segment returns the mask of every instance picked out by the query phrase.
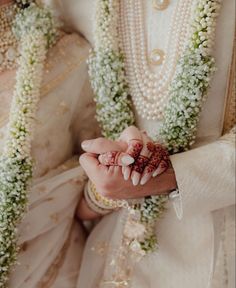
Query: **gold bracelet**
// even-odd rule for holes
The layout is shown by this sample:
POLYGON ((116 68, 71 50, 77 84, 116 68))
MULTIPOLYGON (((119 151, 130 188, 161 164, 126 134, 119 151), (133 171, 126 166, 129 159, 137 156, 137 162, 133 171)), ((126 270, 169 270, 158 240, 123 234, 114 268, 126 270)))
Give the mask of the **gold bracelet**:
POLYGON ((88 183, 87 183, 84 190, 84 197, 87 204, 90 209, 96 213, 102 215, 106 215, 110 213, 112 211, 107 209, 102 208, 95 203, 91 198, 88 190, 88 183))
POLYGON ((91 191, 91 193, 89 192, 91 198, 93 198, 92 200, 100 207, 104 209, 115 210, 121 208, 129 208, 129 203, 125 200, 116 200, 110 199, 101 195, 96 189, 96 187, 89 179, 88 186, 88 191, 91 191))

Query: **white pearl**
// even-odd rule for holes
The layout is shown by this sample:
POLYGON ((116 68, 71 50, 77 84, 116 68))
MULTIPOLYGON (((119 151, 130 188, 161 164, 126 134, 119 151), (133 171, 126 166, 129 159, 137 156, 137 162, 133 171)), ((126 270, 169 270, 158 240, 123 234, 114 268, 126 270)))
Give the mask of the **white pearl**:
MULTIPOLYGON (((125 1, 121 1, 121 25, 122 43, 126 57, 126 70, 134 103, 138 102, 141 107, 147 107, 147 101, 151 101, 155 104, 150 107, 151 110, 150 114, 157 114, 153 112, 154 107, 160 106, 158 110, 160 113, 163 108, 159 104, 162 97, 167 98, 169 93, 162 93, 167 90, 177 62, 177 58, 180 53, 184 49, 189 19, 190 12, 192 7, 192 1, 179 0, 180 2, 172 16, 171 24, 172 24, 168 30, 169 45, 166 50, 168 57, 164 60, 161 72, 155 73, 151 72, 148 64, 146 55, 147 55, 145 39, 145 32, 142 12, 142 0, 129 0, 125 1)), ((148 112, 146 109, 140 109, 146 116, 148 112)))

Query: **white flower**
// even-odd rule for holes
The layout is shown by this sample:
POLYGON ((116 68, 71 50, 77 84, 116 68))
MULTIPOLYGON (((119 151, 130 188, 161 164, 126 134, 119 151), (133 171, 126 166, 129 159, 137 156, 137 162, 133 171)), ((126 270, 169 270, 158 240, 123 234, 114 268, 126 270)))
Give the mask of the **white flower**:
MULTIPOLYGON (((9 123, 9 128, 3 155, 0 158, 0 265, 1 269, 0 278, 0 287, 5 287, 11 267, 15 262, 19 248, 17 246, 16 227, 27 209, 28 194, 27 194, 33 170, 33 162, 31 156, 31 143, 33 136, 35 117, 40 96, 40 88, 42 80, 44 61, 46 57, 47 48, 55 41, 54 36, 56 36, 52 15, 47 11, 33 4, 18 15, 16 18, 17 27, 21 42, 20 49, 19 67, 16 76, 16 84, 11 107, 9 123), (31 27, 25 27, 30 23, 31 27), (45 22, 49 24, 44 27, 45 22)), ((22 2, 23 7, 27 2, 22 2)))
POLYGON ((133 240, 130 244, 129 246, 131 251, 138 254, 142 256, 145 256, 145 253, 142 248, 140 243, 136 240, 133 240))
POLYGON ((134 239, 143 238, 144 235, 146 231, 146 229, 144 225, 136 221, 130 219, 130 220, 127 221, 125 226, 124 233, 125 236, 130 239, 134 239))

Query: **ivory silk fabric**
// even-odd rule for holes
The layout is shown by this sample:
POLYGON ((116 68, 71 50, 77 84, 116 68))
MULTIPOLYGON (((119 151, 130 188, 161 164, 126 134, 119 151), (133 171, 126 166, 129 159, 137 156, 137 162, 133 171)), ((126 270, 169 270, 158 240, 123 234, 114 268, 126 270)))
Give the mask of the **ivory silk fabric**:
MULTIPOLYGON (((21 248, 19 259, 19 264, 12 273, 9 288, 74 288, 76 284, 86 235, 81 225, 74 219, 75 209, 82 194, 86 177, 78 162, 78 158, 72 156, 77 153, 80 141, 98 136, 94 116, 94 106, 88 80, 86 60, 89 50, 89 46, 87 42, 76 34, 70 34, 62 37, 54 48, 50 50, 45 68, 44 79, 41 91, 41 97, 36 121, 35 134, 33 145, 33 156, 36 161, 32 188, 30 192, 30 203, 29 210, 19 228, 19 241, 21 248), (88 127, 94 127, 93 131, 88 127)), ((2 151, 6 135, 10 104, 15 81, 15 71, 4 71, 0 76, 0 154, 2 151)))

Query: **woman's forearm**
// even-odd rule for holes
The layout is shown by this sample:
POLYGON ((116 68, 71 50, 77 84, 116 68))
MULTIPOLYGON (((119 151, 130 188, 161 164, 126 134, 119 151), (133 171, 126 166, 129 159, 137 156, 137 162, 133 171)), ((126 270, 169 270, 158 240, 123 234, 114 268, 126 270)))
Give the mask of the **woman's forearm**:
POLYGON ((81 199, 77 209, 77 217, 82 220, 93 220, 101 217, 101 215, 95 212, 91 209, 89 207, 84 197, 81 198, 83 199, 81 199))

